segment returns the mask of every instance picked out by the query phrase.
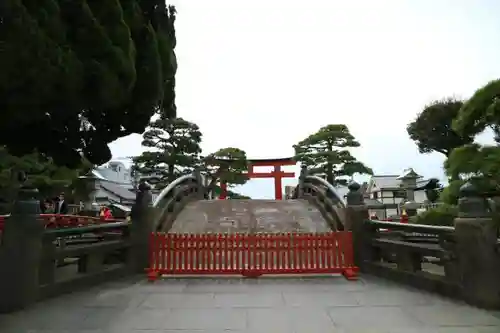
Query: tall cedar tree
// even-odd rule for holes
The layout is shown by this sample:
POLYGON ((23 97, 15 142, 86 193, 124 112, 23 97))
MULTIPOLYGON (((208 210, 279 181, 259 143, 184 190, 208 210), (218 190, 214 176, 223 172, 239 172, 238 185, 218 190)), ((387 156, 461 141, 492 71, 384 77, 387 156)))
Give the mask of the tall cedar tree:
POLYGON ((174 77, 176 69, 174 20, 176 15, 174 7, 167 7, 164 0, 111 0, 107 1, 85 0, 1 0, 0 5, 0 37, 1 43, 0 62, 2 66, 0 73, 0 145, 5 146, 13 155, 20 156, 36 151, 53 159, 55 163, 70 166, 80 165, 82 151, 92 164, 102 164, 112 157, 107 143, 132 133, 143 133, 154 113, 165 106, 169 117, 175 117, 175 110, 172 106, 175 82, 174 77))
POLYGON ((199 165, 201 149, 200 145, 202 138, 202 134, 197 125, 181 118, 170 119, 165 117, 152 122, 149 129, 143 135, 143 140, 142 145, 152 150, 143 152, 140 156, 133 158, 134 165, 133 166, 134 173, 145 176, 153 176, 159 180, 155 187, 162 188, 180 176, 186 174, 193 172, 194 167, 199 165))
POLYGON ((420 153, 429 153, 434 151, 449 156, 452 150, 456 148, 473 142, 474 137, 473 133, 458 134, 452 127, 453 121, 457 116, 464 103, 462 101, 451 98, 447 99, 435 101, 425 107, 423 111, 418 115, 416 119, 407 126, 407 131, 410 137, 418 146, 420 153))
POLYGON ((311 173, 324 175, 329 183, 335 186, 342 185, 346 185, 351 177, 355 174, 373 174, 372 170, 352 156, 348 149, 361 146, 360 144, 349 131, 346 125, 340 124, 333 124, 321 128, 320 130, 294 145, 295 153, 295 160, 308 167, 311 173))

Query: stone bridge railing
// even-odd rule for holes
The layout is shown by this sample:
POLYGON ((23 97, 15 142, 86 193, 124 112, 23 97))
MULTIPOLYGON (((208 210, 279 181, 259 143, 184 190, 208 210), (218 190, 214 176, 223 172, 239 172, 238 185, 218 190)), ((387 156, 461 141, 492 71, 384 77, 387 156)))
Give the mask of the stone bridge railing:
POLYGON ((131 212, 131 221, 105 221, 85 217, 49 216, 40 214, 40 205, 38 200, 34 199, 36 192, 28 189, 21 190, 21 197, 15 204, 12 214, 4 219, 0 236, 0 313, 9 312, 21 309, 39 300, 93 285, 105 281, 136 273, 144 274, 149 265, 149 243, 151 232, 168 228, 188 201, 203 198, 204 192, 200 176, 196 174, 181 177, 172 183, 163 191, 152 205, 150 188, 145 182, 139 185, 136 200, 131 212), (60 220, 65 221, 54 226, 60 220))
POLYGON ((313 175, 309 175, 306 167, 302 166, 299 179, 299 183, 294 192, 292 198, 296 199, 301 198, 307 200, 319 210, 325 220, 333 230, 344 230, 346 222, 347 222, 344 215, 345 209, 345 204, 343 198, 338 193, 334 186, 321 178, 313 175))
POLYGON ((159 231, 168 231, 171 227, 177 216, 188 203, 195 200, 199 200, 204 198, 205 192, 203 176, 197 169, 193 174, 184 175, 178 178, 168 185, 157 197, 153 204, 153 220, 154 230, 159 231))
POLYGON ((462 187, 459 208, 460 213, 455 220, 454 227, 406 224, 368 220, 368 208, 364 203, 359 187, 355 185, 351 186, 347 199, 346 215, 353 235, 355 261, 363 273, 372 274, 449 296, 460 298, 472 304, 488 308, 500 309, 500 252, 499 231, 500 216, 491 206, 489 200, 482 197, 469 183, 462 187))

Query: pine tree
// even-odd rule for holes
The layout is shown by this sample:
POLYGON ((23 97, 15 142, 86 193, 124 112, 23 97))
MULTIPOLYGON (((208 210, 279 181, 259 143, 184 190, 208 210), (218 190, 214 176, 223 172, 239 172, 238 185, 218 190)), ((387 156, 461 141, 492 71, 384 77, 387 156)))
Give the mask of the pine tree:
POLYGON ((133 171, 144 177, 153 177, 159 179, 158 183, 154 185, 158 188, 162 188, 180 176, 192 172, 199 163, 201 150, 200 145, 202 138, 202 134, 197 125, 181 118, 170 119, 163 117, 152 122, 149 129, 143 135, 143 140, 142 145, 149 149, 133 159, 133 171))
POLYGON ((308 167, 311 173, 318 174, 326 176, 326 180, 333 185, 346 185, 351 177, 355 174, 373 174, 373 171, 355 158, 348 149, 361 146, 350 132, 346 125, 340 124, 333 124, 321 128, 319 131, 309 136, 294 146, 295 152, 295 160, 308 167))

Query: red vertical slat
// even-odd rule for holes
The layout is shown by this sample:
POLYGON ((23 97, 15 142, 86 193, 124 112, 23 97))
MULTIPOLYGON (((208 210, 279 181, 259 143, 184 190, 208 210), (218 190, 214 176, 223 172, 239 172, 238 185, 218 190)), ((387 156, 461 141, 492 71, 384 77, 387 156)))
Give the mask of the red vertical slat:
POLYGON ((317 247, 318 241, 318 235, 316 234, 312 236, 311 241, 311 245, 310 249, 311 253, 311 269, 318 269, 318 264, 317 251, 318 245, 317 247))
POLYGON ((264 243, 265 249, 265 258, 266 256, 265 263, 265 268, 268 273, 271 269, 272 271, 272 250, 271 252, 272 242, 271 235, 267 234, 265 234, 264 239, 265 239, 264 243))
POLYGON ((295 260, 293 256, 294 252, 293 253, 292 242, 292 233, 289 232, 287 235, 287 240, 288 258, 288 263, 290 271, 294 271, 292 270, 295 269, 295 260))
POLYGON ((188 236, 190 236, 186 233, 185 232, 182 236, 182 244, 183 248, 182 255, 183 257, 181 263, 182 261, 182 268, 184 272, 189 272, 190 266, 189 264, 190 262, 188 254, 189 254, 189 245, 188 236))
POLYGON ((197 272, 201 270, 201 238, 199 234, 195 234, 194 237, 194 241, 195 247, 194 245, 195 257, 195 261, 194 266, 197 272))
POLYGON ((202 236, 201 234, 200 244, 201 242, 201 254, 200 258, 201 262, 201 266, 203 271, 207 271, 208 270, 207 257, 207 239, 208 235, 207 234, 203 234, 202 236))
POLYGON ((330 262, 330 267, 328 268, 337 268, 338 266, 338 261, 337 256, 338 258, 337 241, 337 233, 333 231, 328 239, 330 262))
POLYGON ((322 265, 323 270, 324 269, 328 268, 327 264, 328 260, 327 253, 328 255, 328 248, 327 250, 328 243, 327 245, 328 240, 327 236, 329 235, 326 234, 322 235, 321 244, 322 265))
POLYGON ((208 253, 207 258, 208 268, 209 272, 213 272, 214 267, 215 265, 214 264, 215 244, 213 234, 209 234, 207 240, 207 250, 208 248, 207 255, 208 253))
POLYGON ((187 255, 187 259, 188 269, 192 272, 194 272, 194 268, 193 261, 194 263, 193 239, 193 234, 188 234, 187 237, 187 251, 188 251, 187 255))
POLYGON ((253 272, 255 268, 255 250, 254 245, 255 240, 254 235, 251 234, 247 236, 249 241, 248 243, 249 245, 249 258, 248 265, 249 263, 248 270, 251 272, 253 272))
POLYGON ((165 265, 165 261, 166 253, 165 255, 166 247, 166 234, 162 233, 160 238, 159 241, 160 244, 159 249, 159 257, 158 255, 159 261, 159 268, 161 272, 165 273, 166 269, 165 265))
POLYGON ((280 233, 279 236, 280 237, 279 242, 279 253, 280 269, 281 271, 285 271, 287 268, 285 258, 285 247, 286 233, 280 233))
POLYGON ((352 232, 348 231, 349 232, 346 232, 345 246, 346 258, 346 263, 348 267, 354 267, 353 251, 352 236, 352 232))
POLYGON ((303 260, 304 262, 303 269, 306 270, 309 268, 309 250, 308 245, 310 238, 310 234, 304 234, 303 240, 303 244, 302 255, 304 259, 303 260))
POLYGON ((243 235, 238 234, 234 235, 234 241, 236 249, 235 254, 236 252, 236 262, 235 271, 241 272, 242 268, 241 248, 242 244, 241 245, 242 240, 242 236, 243 235))
POLYGON ((150 232, 149 243, 149 268, 150 270, 154 270, 155 266, 155 255, 154 250, 155 234, 153 231, 151 234, 150 232))
POLYGON ((295 271, 299 269, 300 269, 300 264, 299 243, 300 239, 299 241, 298 235, 297 233, 293 233, 293 243, 294 261, 294 269, 295 271))
POLYGON ((228 234, 226 232, 223 236, 224 257, 224 266, 223 268, 225 272, 229 272, 230 254, 228 238, 228 234))
POLYGON ((226 236, 226 246, 228 246, 228 248, 227 253, 228 251, 227 267, 228 271, 232 272, 233 270, 235 254, 234 250, 233 245, 232 235, 227 233, 226 236))
POLYGON ((178 258, 178 234, 172 234, 172 251, 171 249, 172 254, 172 258, 171 262, 172 266, 172 270, 174 273, 178 273, 178 264, 177 266, 178 258))
POLYGON ((248 241, 247 236, 246 234, 242 234, 239 241, 240 245, 240 265, 239 270, 243 271, 247 268, 248 262, 248 241))
POLYGON ((259 270, 262 272, 264 272, 265 268, 266 252, 265 254, 265 234, 259 234, 258 237, 259 265, 259 270))
POLYGON ((177 269, 178 273, 184 273, 184 255, 183 257, 184 251, 184 233, 183 235, 182 233, 177 235, 177 245, 178 245, 176 253, 177 257, 177 264, 178 268, 177 269))
POLYGON ((223 234, 219 233, 218 232, 217 239, 218 246, 217 255, 218 259, 217 260, 217 269, 220 273, 221 272, 224 270, 223 263, 225 260, 225 251, 223 245, 223 234))
POLYGON ((337 241, 338 245, 338 250, 339 256, 338 254, 339 262, 339 267, 341 268, 345 267, 345 262, 344 243, 344 237, 345 233, 342 231, 338 233, 337 241))
POLYGON ((168 273, 171 273, 172 269, 172 245, 171 234, 167 233, 165 235, 165 255, 164 253, 165 259, 165 268, 168 273))

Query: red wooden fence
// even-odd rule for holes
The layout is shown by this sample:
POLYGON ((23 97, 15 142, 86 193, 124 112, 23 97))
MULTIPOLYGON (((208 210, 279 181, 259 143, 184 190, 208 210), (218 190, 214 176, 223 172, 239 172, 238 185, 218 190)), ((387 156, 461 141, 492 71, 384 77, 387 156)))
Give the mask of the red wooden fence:
MULTIPOLYGON (((70 228, 76 227, 95 224, 117 222, 123 221, 123 219, 106 219, 103 217, 94 217, 75 215, 51 214, 39 214, 40 219, 47 229, 57 228, 72 227, 70 228)), ((0 215, 0 232, 2 232, 4 228, 6 219, 10 218, 10 215, 0 215)))
POLYGON ((161 275, 208 275, 239 274, 245 276, 257 277, 263 274, 320 274, 341 273, 348 279, 356 279, 358 268, 354 266, 352 236, 351 232, 330 232, 318 234, 290 233, 284 234, 186 234, 152 233, 150 237, 150 267, 148 271, 148 277, 150 281, 154 281, 161 275))

